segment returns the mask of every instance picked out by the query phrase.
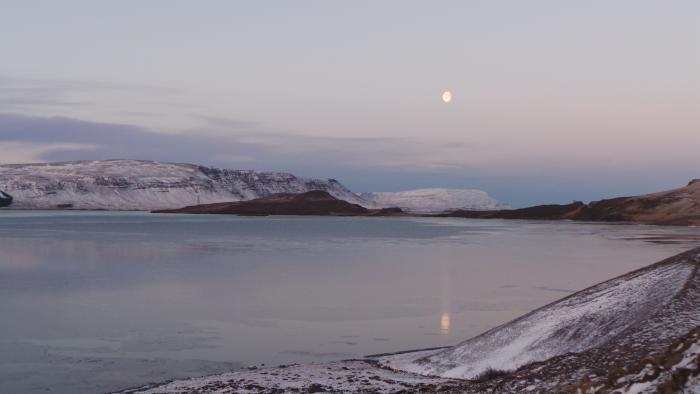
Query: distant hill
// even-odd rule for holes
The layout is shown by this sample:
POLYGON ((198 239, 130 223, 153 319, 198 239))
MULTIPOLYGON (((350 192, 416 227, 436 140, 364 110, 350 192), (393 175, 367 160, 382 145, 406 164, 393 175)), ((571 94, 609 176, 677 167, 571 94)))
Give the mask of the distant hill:
POLYGON ((159 213, 219 214, 230 214, 255 216, 272 215, 311 215, 334 216, 380 216, 399 215, 403 212, 397 208, 392 208, 373 210, 336 198, 324 191, 311 191, 306 193, 294 194, 287 193, 275 194, 267 197, 246 201, 207 204, 191 206, 178 209, 153 211, 159 213))
POLYGON ((662 225, 700 225, 700 180, 695 180, 690 182, 687 186, 667 191, 644 195, 606 199, 585 204, 581 202, 563 205, 544 205, 512 210, 492 210, 488 211, 460 210, 445 213, 439 216, 474 218, 530 219, 535 220, 552 220, 563 219, 583 221, 603 221, 610 222, 614 221, 633 222, 662 225))
POLYGON ((511 207, 499 203, 484 191, 472 189, 458 189, 430 188, 396 192, 372 192, 362 193, 358 195, 364 200, 374 204, 376 208, 398 207, 408 212, 417 213, 437 213, 452 210, 462 209, 467 210, 485 210, 506 209, 511 207))

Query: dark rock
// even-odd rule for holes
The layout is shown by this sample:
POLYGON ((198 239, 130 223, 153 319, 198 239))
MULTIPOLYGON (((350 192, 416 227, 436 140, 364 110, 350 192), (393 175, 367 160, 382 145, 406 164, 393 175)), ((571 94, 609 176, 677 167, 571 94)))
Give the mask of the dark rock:
POLYGON ((5 207, 11 205, 13 201, 13 197, 10 195, 4 192, 0 191, 0 207, 5 207))
POLYGON ((317 393, 328 392, 329 390, 322 385, 317 383, 314 383, 309 386, 307 390, 308 393, 317 393))
POLYGON ((325 191, 316 190, 298 194, 283 193, 253 200, 199 205, 191 206, 180 209, 153 211, 159 213, 219 214, 233 214, 245 216, 290 215, 352 216, 389 216, 402 215, 403 213, 400 209, 396 208, 373 210, 336 198, 325 191))

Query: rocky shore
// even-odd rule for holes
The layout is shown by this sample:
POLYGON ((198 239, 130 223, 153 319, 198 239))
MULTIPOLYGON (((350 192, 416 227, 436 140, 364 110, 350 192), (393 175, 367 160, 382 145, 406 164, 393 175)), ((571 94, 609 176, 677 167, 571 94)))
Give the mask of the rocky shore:
POLYGON ((700 225, 700 179, 694 179, 685 187, 662 192, 637 196, 613 198, 596 201, 586 204, 579 202, 562 205, 541 205, 532 207, 510 210, 500 210, 480 211, 460 210, 444 213, 437 216, 489 219, 495 218, 508 219, 553 220, 599 221, 610 222, 634 222, 659 225, 700 225))
POLYGON ((0 207, 5 207, 11 205, 13 201, 13 197, 10 195, 2 191, 0 191, 0 207))

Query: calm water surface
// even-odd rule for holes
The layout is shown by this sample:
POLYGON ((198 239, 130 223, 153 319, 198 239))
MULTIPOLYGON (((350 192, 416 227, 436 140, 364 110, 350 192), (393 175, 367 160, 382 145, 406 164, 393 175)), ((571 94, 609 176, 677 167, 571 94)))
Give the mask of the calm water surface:
POLYGON ((178 377, 210 374, 254 364, 298 363, 359 357, 368 354, 453 344, 582 288, 648 264, 698 244, 700 229, 692 228, 454 219, 266 217, 159 215, 139 213, 46 212, 0 211, 0 393, 86 393, 105 392, 178 377))

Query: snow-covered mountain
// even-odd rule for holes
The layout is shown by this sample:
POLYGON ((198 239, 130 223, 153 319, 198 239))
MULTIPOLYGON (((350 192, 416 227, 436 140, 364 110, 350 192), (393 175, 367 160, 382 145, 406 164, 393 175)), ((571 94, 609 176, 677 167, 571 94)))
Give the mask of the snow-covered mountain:
POLYGON ((484 191, 472 189, 456 189, 430 188, 396 192, 369 192, 359 194, 362 199, 374 204, 376 208, 398 207, 408 212, 421 213, 437 213, 461 209, 466 210, 483 210, 506 209, 511 207, 499 203, 484 191))
POLYGON ((355 194, 334 179, 320 179, 297 177, 288 173, 221 169, 189 164, 134 160, 103 160, 99 161, 77 161, 50 163, 0 165, 0 189, 13 197, 11 208, 24 209, 53 209, 57 208, 123 210, 147 210, 174 209, 192 205, 247 200, 268 196, 277 193, 302 193, 314 190, 326 191, 335 197, 371 209, 395 207, 414 213, 435 213, 459 209, 480 210, 508 209, 483 191, 459 189, 422 189, 398 192, 376 192, 355 194))
POLYGON ((367 205, 364 201, 337 181, 297 177, 288 173, 229 170, 186 164, 133 160, 106 160, 102 161, 78 161, 51 163, 0 165, 0 189, 13 197, 12 208, 27 209, 53 209, 57 208, 123 210, 144 210, 169 209, 198 204, 246 200, 267 196, 276 193, 300 193, 315 190, 326 191, 335 197, 353 203, 367 205))

